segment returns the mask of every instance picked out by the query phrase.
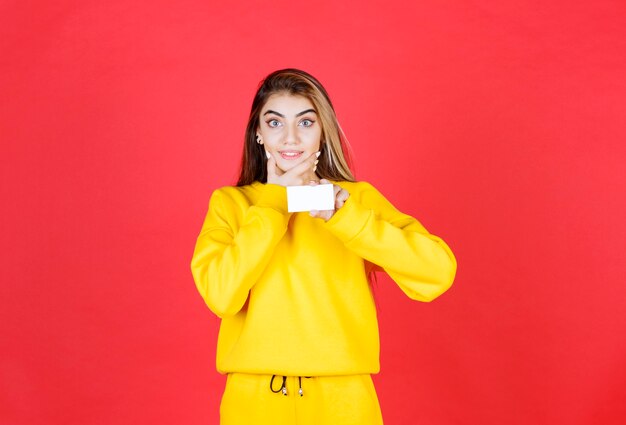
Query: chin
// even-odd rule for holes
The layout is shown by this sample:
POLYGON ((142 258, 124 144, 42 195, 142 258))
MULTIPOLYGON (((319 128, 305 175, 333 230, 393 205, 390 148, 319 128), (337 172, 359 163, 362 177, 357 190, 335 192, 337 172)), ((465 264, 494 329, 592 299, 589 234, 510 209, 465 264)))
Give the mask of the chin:
POLYGON ((283 173, 288 171, 290 170, 299 164, 300 163, 290 163, 286 164, 277 164, 277 166, 283 173))
POLYGON ((282 173, 286 173, 287 172, 292 168, 293 168, 293 166, 289 167, 283 167, 279 165, 277 165, 277 167, 282 173))

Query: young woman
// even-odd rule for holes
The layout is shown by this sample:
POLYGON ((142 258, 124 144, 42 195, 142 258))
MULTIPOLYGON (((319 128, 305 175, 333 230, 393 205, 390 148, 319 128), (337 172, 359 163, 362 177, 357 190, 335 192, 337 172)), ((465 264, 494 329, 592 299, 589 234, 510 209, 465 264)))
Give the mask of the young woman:
POLYGON ((269 74, 261 84, 254 99, 246 131, 240 177, 236 187, 223 187, 212 194, 207 215, 197 240, 191 266, 196 285, 209 308, 222 319, 217 346, 217 370, 228 377, 220 409, 222 425, 239 424, 313 424, 317 425, 382 424, 380 409, 370 374, 379 372, 379 339, 376 312, 369 279, 372 272, 383 269, 411 299, 429 302, 448 289, 456 274, 456 261, 448 246, 439 238, 431 234, 415 219, 398 211, 371 184, 355 181, 344 155, 344 139, 327 92, 314 77, 300 70, 286 69, 269 74), (291 213, 287 211, 286 186, 330 183, 334 184, 335 206, 334 210, 291 213))

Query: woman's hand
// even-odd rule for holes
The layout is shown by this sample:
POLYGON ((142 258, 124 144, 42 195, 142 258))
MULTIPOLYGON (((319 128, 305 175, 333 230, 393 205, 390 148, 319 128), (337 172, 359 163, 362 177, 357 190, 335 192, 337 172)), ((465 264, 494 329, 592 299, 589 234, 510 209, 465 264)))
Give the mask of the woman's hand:
MULTIPOLYGON (((310 216, 323 219, 327 221, 331 218, 338 209, 342 207, 350 195, 349 192, 337 185, 333 185, 334 194, 335 198, 335 209, 331 210, 318 211, 314 210, 309 212, 310 216)), ((331 184, 327 179, 321 179, 319 183, 321 184, 331 184)), ((319 184, 314 182, 309 183, 313 185, 319 184)))
POLYGON ((269 156, 267 163, 267 183, 275 184, 287 187, 288 186, 306 185, 312 182, 317 182, 318 178, 315 173, 316 166, 318 162, 319 151, 312 154, 302 162, 286 172, 282 172, 276 165, 276 162, 273 156, 269 156))

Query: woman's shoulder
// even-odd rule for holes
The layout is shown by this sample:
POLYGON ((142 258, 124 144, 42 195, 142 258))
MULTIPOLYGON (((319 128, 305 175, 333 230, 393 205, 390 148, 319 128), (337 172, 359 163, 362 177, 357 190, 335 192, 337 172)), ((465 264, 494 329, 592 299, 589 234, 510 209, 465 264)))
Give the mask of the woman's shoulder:
POLYGON ((374 188, 372 184, 366 181, 333 181, 333 183, 338 185, 346 189, 363 190, 367 190, 370 188, 374 188))
POLYGON ((338 181, 333 183, 343 188, 349 192, 351 196, 359 196, 363 195, 366 196, 370 195, 377 196, 382 196, 378 190, 374 186, 374 185, 366 181, 356 181, 352 182, 348 181, 338 181))
POLYGON ((247 194, 252 193, 259 190, 259 189, 263 184, 256 181, 250 184, 241 186, 233 185, 227 185, 220 187, 216 188, 212 193, 233 194, 247 194))
POLYGON ((214 190, 211 196, 211 203, 228 203, 242 206, 251 205, 259 195, 260 189, 263 183, 255 182, 249 185, 239 186, 223 186, 214 190))
POLYGON ((334 183, 347 190, 350 195, 350 198, 354 199, 360 204, 365 207, 373 210, 380 214, 394 216, 399 212, 391 203, 372 183, 365 181, 356 181, 354 182, 338 182, 334 183))

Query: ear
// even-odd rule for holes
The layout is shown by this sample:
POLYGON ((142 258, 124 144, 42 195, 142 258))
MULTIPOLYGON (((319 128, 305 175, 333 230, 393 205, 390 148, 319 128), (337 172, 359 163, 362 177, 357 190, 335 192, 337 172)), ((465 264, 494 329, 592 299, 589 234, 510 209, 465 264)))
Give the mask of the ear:
POLYGON ((262 138, 258 132, 256 134, 256 142, 259 144, 263 144, 262 138))

